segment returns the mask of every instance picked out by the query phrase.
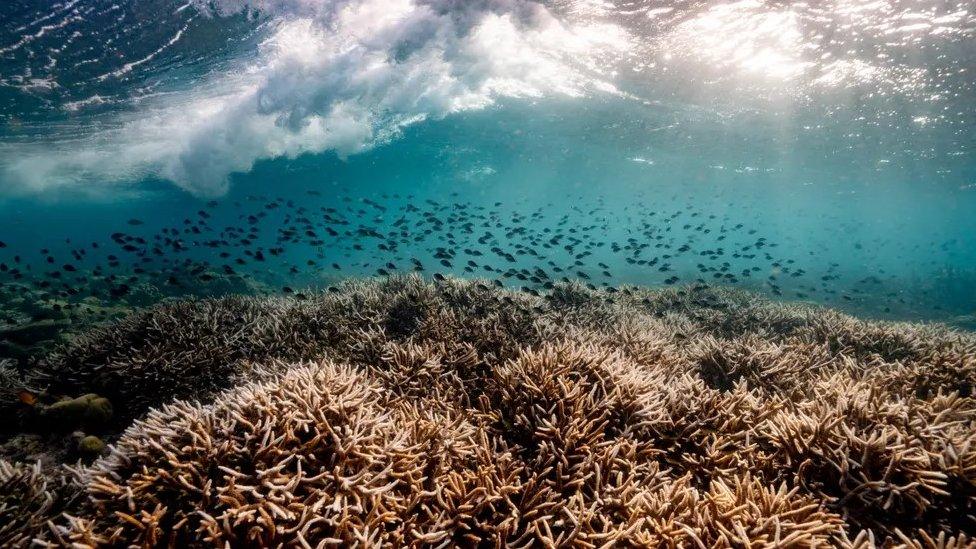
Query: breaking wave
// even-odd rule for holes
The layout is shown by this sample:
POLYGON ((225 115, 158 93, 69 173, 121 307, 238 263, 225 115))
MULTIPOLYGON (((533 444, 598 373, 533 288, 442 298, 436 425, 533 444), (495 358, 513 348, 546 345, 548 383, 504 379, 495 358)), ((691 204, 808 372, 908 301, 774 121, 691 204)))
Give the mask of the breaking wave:
MULTIPOLYGON (((621 28, 608 23, 560 21, 543 5, 510 1, 469 2, 396 0, 357 0, 333 2, 302 0, 257 0, 198 3, 191 7, 202 17, 230 18, 242 15, 259 22, 265 29, 254 53, 234 62, 229 70, 202 78, 195 86, 140 101, 144 106, 110 120, 108 129, 80 133, 76 139, 55 144, 19 143, 4 147, 4 171, 17 186, 34 190, 94 180, 127 181, 150 175, 161 176, 198 195, 219 195, 225 191, 229 173, 249 170, 256 160, 331 150, 344 157, 392 139, 404 126, 433 117, 487 107, 500 98, 538 98, 552 95, 579 96, 596 91, 615 93, 607 66, 627 50, 631 39, 621 28)), ((120 79, 183 39, 185 25, 159 49, 96 78, 120 79)))
POLYGON ((0 185, 5 193, 137 183, 147 178, 164 178, 199 196, 225 193, 229 174, 248 171, 258 160, 334 150, 341 158, 392 140, 411 124, 497 105, 500 101, 607 96, 631 102, 638 108, 663 105, 675 124, 706 137, 728 129, 717 127, 748 112, 774 118, 790 149, 834 148, 842 158, 845 150, 886 139, 885 150, 927 161, 934 153, 924 142, 939 139, 938 155, 959 155, 967 149, 964 130, 976 120, 976 108, 969 102, 976 17, 966 2, 915 2, 843 0, 820 4, 786 4, 756 0, 686 2, 558 0, 541 3, 519 0, 145 0, 123 5, 106 0, 73 0, 63 3, 29 2, 0 26, 0 185))

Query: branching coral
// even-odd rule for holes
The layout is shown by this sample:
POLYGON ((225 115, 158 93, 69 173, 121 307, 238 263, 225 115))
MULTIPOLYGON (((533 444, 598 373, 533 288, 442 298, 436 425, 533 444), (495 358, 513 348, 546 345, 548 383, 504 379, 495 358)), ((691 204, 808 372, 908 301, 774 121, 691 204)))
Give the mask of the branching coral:
POLYGON ((16 536, 56 546, 422 545, 773 547, 848 546, 965 547, 976 528, 976 337, 935 327, 862 321, 827 310, 764 301, 740 291, 697 286, 663 290, 624 288, 604 292, 569 283, 537 296, 495 288, 480 282, 398 277, 354 282, 304 300, 235 298, 164 305, 94 332, 62 348, 46 362, 48 375, 68 395, 109 390, 131 417, 144 413, 99 460, 74 475, 79 497, 61 518, 39 507, 51 527, 29 518, 15 524, 16 536))
POLYGON ((44 526, 45 522, 55 515, 60 503, 61 478, 43 471, 40 463, 28 464, 12 463, 0 458, 0 547, 29 547, 33 538, 44 526))
MULTIPOLYGON (((15 412, 15 405, 25 398, 25 392, 32 394, 37 391, 38 377, 35 370, 22 371, 13 360, 0 358, 0 414, 6 417, 15 412)), ((13 426, 13 422, 8 422, 0 430, 13 426)))
POLYGON ((389 399, 378 384, 352 369, 327 363, 294 367, 273 382, 244 386, 206 407, 179 403, 154 411, 133 426, 112 450, 112 455, 79 474, 91 500, 86 512, 57 529, 52 539, 59 544, 125 544, 185 546, 189 544, 265 546, 335 544, 382 544, 443 543, 485 531, 505 510, 499 503, 512 490, 511 457, 488 444, 484 434, 464 419, 389 399))

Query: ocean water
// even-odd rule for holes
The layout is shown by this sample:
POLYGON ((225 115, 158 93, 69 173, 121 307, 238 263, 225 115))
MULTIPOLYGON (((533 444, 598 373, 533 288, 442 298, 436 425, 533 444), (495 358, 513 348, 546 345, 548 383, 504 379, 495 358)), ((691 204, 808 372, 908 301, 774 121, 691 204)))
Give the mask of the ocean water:
POLYGON ((936 322, 976 329, 976 9, 970 1, 843 0, 806 3, 767 1, 562 1, 538 3, 513 0, 132 0, 11 0, 0 7, 0 292, 0 324, 7 331, 44 320, 94 321, 169 297, 237 292, 276 293, 326 287, 344 278, 410 272, 484 278, 535 291, 565 277, 601 286, 711 284, 741 287, 780 300, 822 304, 867 318, 936 322))

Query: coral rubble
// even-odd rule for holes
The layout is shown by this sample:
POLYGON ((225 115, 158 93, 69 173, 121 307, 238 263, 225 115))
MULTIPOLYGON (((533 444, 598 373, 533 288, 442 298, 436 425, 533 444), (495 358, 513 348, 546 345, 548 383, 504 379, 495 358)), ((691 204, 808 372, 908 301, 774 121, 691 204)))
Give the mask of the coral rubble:
POLYGON ((825 309, 769 302, 740 291, 700 286, 662 290, 623 288, 598 291, 567 283, 536 296, 471 281, 394 277, 350 282, 304 299, 230 297, 159 305, 64 344, 41 363, 46 393, 110 399, 121 428, 105 455, 88 465, 48 468, 1 461, 0 544, 14 546, 230 546, 425 545, 752 547, 841 546, 970 547, 976 527, 976 336, 933 326, 865 322, 825 309))

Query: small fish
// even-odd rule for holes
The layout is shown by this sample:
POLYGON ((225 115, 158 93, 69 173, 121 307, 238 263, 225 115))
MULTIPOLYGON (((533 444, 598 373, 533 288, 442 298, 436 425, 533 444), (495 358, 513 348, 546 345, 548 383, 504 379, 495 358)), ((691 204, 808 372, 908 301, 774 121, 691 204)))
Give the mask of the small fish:
POLYGON ((30 406, 34 406, 37 402, 37 397, 31 392, 24 389, 20 389, 17 394, 19 401, 24 404, 30 406))

